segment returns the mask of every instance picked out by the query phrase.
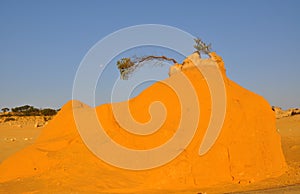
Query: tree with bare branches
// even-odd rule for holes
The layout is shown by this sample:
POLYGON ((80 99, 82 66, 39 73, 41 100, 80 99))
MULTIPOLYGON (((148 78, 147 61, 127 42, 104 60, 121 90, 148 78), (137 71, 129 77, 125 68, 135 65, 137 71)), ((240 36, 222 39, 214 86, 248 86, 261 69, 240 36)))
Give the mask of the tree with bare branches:
MULTIPOLYGON (((128 79, 130 74, 132 73, 138 68, 142 66, 147 62, 152 61, 157 61, 162 63, 164 61, 172 62, 174 64, 178 62, 175 59, 166 57, 167 56, 157 56, 149 55, 151 56, 135 57, 127 58, 123 58, 117 61, 117 66, 120 72, 121 78, 121 79, 126 80, 128 79)), ((200 38, 196 38, 195 40, 194 38, 195 43, 194 47, 196 50, 195 52, 201 53, 206 54, 208 55, 211 51, 211 44, 206 45, 200 38)))

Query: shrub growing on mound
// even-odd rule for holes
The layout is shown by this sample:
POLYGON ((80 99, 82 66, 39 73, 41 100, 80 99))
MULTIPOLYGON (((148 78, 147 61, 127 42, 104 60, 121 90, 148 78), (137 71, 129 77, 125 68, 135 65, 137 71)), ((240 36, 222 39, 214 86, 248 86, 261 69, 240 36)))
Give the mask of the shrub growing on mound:
MULTIPOLYGON (((160 56, 148 55, 150 56, 146 56, 138 57, 136 56, 128 58, 121 58, 121 59, 117 61, 117 67, 120 73, 120 78, 126 81, 129 77, 137 68, 141 67, 146 63, 150 61, 156 61, 162 64, 164 62, 171 62, 174 64, 178 62, 175 59, 164 56, 160 56)), ((195 43, 194 47, 199 54, 199 55, 202 53, 208 55, 211 51, 211 44, 207 44, 203 42, 200 38, 196 38, 195 40, 194 38, 195 43)))

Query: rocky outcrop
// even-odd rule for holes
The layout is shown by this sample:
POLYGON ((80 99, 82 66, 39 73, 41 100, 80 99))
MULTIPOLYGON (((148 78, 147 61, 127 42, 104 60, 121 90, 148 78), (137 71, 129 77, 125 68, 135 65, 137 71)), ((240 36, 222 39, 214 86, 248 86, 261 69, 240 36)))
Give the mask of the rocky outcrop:
POLYGON ((198 52, 194 52, 190 57, 185 59, 182 64, 178 64, 178 63, 175 64, 169 68, 169 76, 171 76, 184 70, 195 67, 195 65, 191 60, 190 58, 198 58, 205 61, 205 60, 209 61, 213 61, 217 63, 220 70, 224 75, 226 72, 225 66, 223 61, 221 57, 214 52, 209 53, 210 59, 201 59, 201 58, 198 52))
MULTIPOLYGON (((163 189, 174 190, 180 190, 205 187, 222 183, 247 184, 269 178, 278 177, 286 171, 286 163, 282 152, 280 137, 276 130, 275 123, 275 116, 268 102, 262 97, 238 85, 226 77, 224 64, 221 58, 215 54, 209 59, 201 59, 201 64, 209 68, 219 68, 222 72, 226 93, 226 110, 225 119, 218 137, 211 149, 205 155, 199 155, 199 147, 203 140, 212 117, 212 103, 210 91, 206 80, 191 59, 198 57, 194 54, 181 65, 177 64, 171 69, 169 78, 154 84, 129 101, 113 104, 106 104, 93 108, 77 101, 71 101, 65 105, 55 118, 43 129, 41 135, 33 145, 17 153, 6 160, 0 166, 0 182, 13 181, 11 180, 30 178, 41 183, 49 188, 64 188, 66 191, 92 193, 100 192, 105 193, 143 193, 143 190, 163 189), (149 169, 141 170, 130 170, 114 166, 95 156, 82 140, 78 130, 78 121, 86 123, 85 127, 79 126, 80 130, 87 132, 93 138, 99 131, 93 132, 94 124, 89 120, 94 113, 105 133, 112 140, 94 141, 95 145, 102 146, 115 142, 129 150, 152 150, 172 140, 179 129, 183 132, 178 136, 179 140, 183 139, 192 126, 196 126, 191 141, 186 147, 182 146, 173 151, 180 151, 179 155, 164 165, 149 169), (118 121, 113 107, 121 107, 121 113, 128 111, 124 105, 129 105, 130 113, 136 122, 140 122, 139 132, 145 132, 150 124, 157 126, 157 130, 147 135, 136 135, 127 130, 135 125, 130 123, 125 113, 118 121), (74 119, 74 113, 80 111, 81 117, 74 119), (193 105, 188 108, 182 105, 184 101, 193 105), (191 93, 185 93, 185 88, 193 88, 191 93), (122 119, 126 121, 127 127, 121 124, 122 119), (156 120, 163 121, 160 125, 156 125, 156 120), (196 98, 190 101, 191 94, 196 98), (200 110, 200 115, 196 114, 196 110, 200 110), (182 128, 181 124, 185 121, 187 121, 182 128)), ((132 159, 127 155, 114 155, 113 159, 129 159, 130 164, 140 165, 138 160, 132 159)), ((148 154, 146 158, 150 161, 166 156, 148 154)), ((106 153, 114 153, 116 149, 106 149, 106 153)))
POLYGON ((285 110, 284 110, 280 107, 273 106, 272 109, 275 113, 277 119, 285 117, 289 117, 295 115, 300 114, 300 109, 296 108, 292 108, 285 110))
POLYGON ((48 121, 52 119, 54 117, 52 116, 12 116, 6 117, 8 116, 4 116, 0 117, 0 123, 4 125, 6 125, 18 127, 23 128, 21 127, 28 126, 38 128, 47 125, 48 121))

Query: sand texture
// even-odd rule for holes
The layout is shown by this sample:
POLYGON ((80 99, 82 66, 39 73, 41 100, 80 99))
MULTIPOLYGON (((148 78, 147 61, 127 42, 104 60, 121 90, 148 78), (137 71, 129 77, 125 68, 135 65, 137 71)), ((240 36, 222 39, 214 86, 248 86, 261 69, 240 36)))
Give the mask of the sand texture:
MULTIPOLYGON (((155 83, 136 97, 126 102, 102 105, 95 108, 90 107, 81 102, 73 100, 64 105, 59 113, 44 127, 35 142, 7 158, 0 164, 0 192, 25 193, 153 193, 199 193, 203 192, 216 193, 245 191, 293 185, 292 192, 297 189, 300 182, 299 167, 300 141, 299 116, 286 117, 276 121, 274 112, 268 102, 262 97, 240 86, 227 78, 223 60, 213 52, 210 59, 200 59, 203 66, 213 64, 221 70, 224 81, 226 93, 226 113, 224 123, 220 134, 211 149, 204 156, 199 156, 199 148, 210 121, 212 111, 211 106, 212 102, 207 82, 201 73, 191 60, 187 58, 180 69, 173 72, 168 79, 155 83), (88 132, 95 126, 89 119, 92 115, 96 115, 107 135, 120 145, 136 150, 148 150, 161 145, 174 137, 179 125, 186 115, 192 119, 196 109, 200 110, 197 122, 192 120, 182 129, 187 130, 196 122, 196 132, 187 147, 181 147, 182 151, 176 158, 162 166, 146 170, 128 170, 116 167, 106 163, 91 152, 83 141, 77 129, 78 122, 86 122, 84 130, 88 132), (178 91, 184 92, 188 87, 193 87, 198 102, 192 102, 197 109, 187 108, 181 105, 182 101, 178 91), (134 135, 123 128, 136 128, 135 123, 129 121, 125 114, 129 111, 139 124, 139 133, 147 133, 152 130, 146 123, 158 129, 153 133, 146 135, 134 135), (118 111, 119 117, 113 114, 118 111), (75 122, 78 116, 80 121, 75 122)), ((11 130, 0 128, 4 134, 11 130)), ((132 160, 133 164, 140 161, 132 160)))

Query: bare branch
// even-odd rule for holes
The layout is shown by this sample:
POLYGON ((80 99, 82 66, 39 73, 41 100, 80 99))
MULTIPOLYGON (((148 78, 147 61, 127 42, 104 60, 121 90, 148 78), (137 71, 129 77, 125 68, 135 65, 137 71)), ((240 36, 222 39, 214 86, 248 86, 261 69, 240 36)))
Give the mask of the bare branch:
POLYGON ((166 57, 167 56, 146 56, 148 57, 144 57, 140 59, 139 63, 143 63, 142 62, 155 59, 160 60, 172 61, 173 63, 177 63, 177 61, 175 59, 166 57))
MULTIPOLYGON (((129 75, 134 72, 137 68, 143 66, 144 63, 148 61, 157 61, 162 64, 163 64, 162 61, 167 61, 175 63, 177 63, 177 61, 175 59, 166 57, 167 56, 160 56, 148 55, 150 56, 139 57, 123 58, 118 61, 117 62, 117 66, 120 72, 121 78, 122 79, 128 79, 129 75)), ((194 47, 199 54, 200 56, 200 53, 203 53, 208 55, 211 51, 211 44, 206 45, 200 38, 196 38, 195 40, 194 38, 195 43, 194 47)))
POLYGON ((121 78, 122 79, 126 80, 133 71, 137 68, 142 66, 145 62, 150 61, 155 61, 153 60, 160 61, 170 61, 174 63, 178 63, 177 62, 175 59, 166 57, 167 56, 154 56, 150 55, 152 56, 138 57, 133 57, 133 59, 129 58, 122 58, 121 60, 117 61, 117 65, 120 72, 121 78))

